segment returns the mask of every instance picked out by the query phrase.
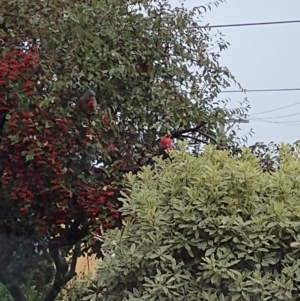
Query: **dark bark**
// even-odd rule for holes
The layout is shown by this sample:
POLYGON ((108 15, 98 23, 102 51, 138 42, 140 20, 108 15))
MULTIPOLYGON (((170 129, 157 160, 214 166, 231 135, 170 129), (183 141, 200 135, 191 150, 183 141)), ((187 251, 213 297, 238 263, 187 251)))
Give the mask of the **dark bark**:
POLYGON ((0 112, 0 136, 2 135, 2 131, 5 123, 6 113, 4 112, 0 112))
POLYGON ((204 126, 206 123, 207 122, 203 121, 201 122, 197 125, 194 127, 193 127, 186 129, 175 131, 171 133, 170 137, 171 139, 178 138, 179 138, 184 134, 196 132, 198 132, 200 128, 204 126))
POLYGON ((46 296, 43 301, 54 301, 57 296, 60 292, 64 285, 65 285, 76 275, 75 268, 76 270, 77 259, 80 254, 81 246, 81 242, 79 241, 74 247, 73 255, 71 261, 71 263, 69 271, 66 271, 65 264, 62 263, 65 261, 60 255, 59 249, 57 244, 51 246, 51 252, 56 268, 56 273, 54 282, 51 288, 46 296))

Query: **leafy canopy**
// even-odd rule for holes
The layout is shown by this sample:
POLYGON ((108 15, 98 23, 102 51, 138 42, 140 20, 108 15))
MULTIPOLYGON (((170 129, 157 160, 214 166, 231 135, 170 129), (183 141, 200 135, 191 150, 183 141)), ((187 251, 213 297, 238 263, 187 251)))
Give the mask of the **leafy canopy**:
POLYGON ((112 225, 116 213, 109 210, 100 212, 93 207, 96 203, 101 209, 106 199, 111 199, 120 184, 117 171, 132 169, 132 165, 141 165, 141 160, 155 154, 157 138, 162 135, 177 133, 176 138, 186 139, 198 143, 216 142, 218 122, 223 121, 228 112, 218 107, 217 96, 221 89, 229 86, 235 80, 229 71, 218 64, 219 52, 229 45, 221 39, 216 41, 209 35, 209 30, 196 24, 194 20, 202 12, 198 9, 188 11, 182 8, 173 9, 164 1, 53 1, 42 2, 25 1, 21 6, 18 1, 1 2, 1 50, 0 107, 3 139, 0 150, 3 159, 0 166, 3 173, 1 200, 4 209, 12 205, 10 198, 14 200, 11 217, 36 214, 31 227, 36 228, 36 221, 40 220, 40 232, 62 233, 61 224, 72 224, 73 217, 86 211, 88 217, 100 214, 107 227, 112 225), (89 127, 83 126, 83 117, 73 104, 88 87, 96 91, 100 109, 99 114, 93 116, 89 127), (110 185, 110 194, 103 192, 97 180, 81 172, 95 160, 103 169, 100 176, 101 182, 110 185), (181 135, 179 130, 189 130, 201 123, 202 127, 181 135), (216 43, 219 50, 209 48, 216 43), (58 227, 48 227, 54 223, 58 227))
POLYGON ((300 296, 299 286, 300 280, 299 263, 300 247, 300 207, 299 203, 300 189, 300 173, 299 147, 293 151, 283 144, 280 151, 280 168, 276 172, 268 173, 261 171, 258 160, 251 154, 249 149, 244 149, 241 157, 230 157, 227 151, 218 151, 210 146, 206 147, 203 155, 197 158, 188 154, 182 144, 180 151, 171 153, 173 162, 158 160, 156 171, 146 168, 136 175, 129 174, 127 177, 130 196, 124 194, 122 198, 123 206, 120 210, 125 217, 124 226, 121 230, 110 230, 106 233, 103 249, 107 256, 100 262, 94 290, 98 293, 87 292, 84 300, 90 300, 98 294, 98 300, 251 300, 297 300, 300 296))

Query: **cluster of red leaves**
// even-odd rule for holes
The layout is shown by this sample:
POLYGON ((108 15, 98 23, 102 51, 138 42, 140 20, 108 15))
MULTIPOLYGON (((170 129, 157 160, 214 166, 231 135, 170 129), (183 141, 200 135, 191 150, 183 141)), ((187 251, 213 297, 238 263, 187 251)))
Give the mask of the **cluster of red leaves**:
POLYGON ((64 116, 54 116, 52 111, 40 108, 41 98, 33 93, 36 84, 35 71, 40 62, 35 48, 31 52, 24 52, 20 50, 14 50, 7 52, 0 63, 0 112, 6 112, 7 116, 1 139, 0 152, 1 159, 0 168, 1 174, 0 183, 1 195, 0 199, 2 207, 11 213, 10 216, 19 217, 24 217, 24 221, 28 220, 35 230, 44 235, 54 236, 61 232, 62 225, 66 226, 70 225, 76 216, 84 216, 89 219, 97 217, 103 228, 112 227, 119 214, 112 205, 117 188, 104 191, 96 180, 89 181, 76 175, 76 157, 88 143, 97 142, 97 137, 86 130, 87 139, 78 144, 74 121, 64 116))
MULTIPOLYGON (((9 87, 9 83, 11 83, 22 78, 24 73, 31 71, 38 66, 38 62, 39 60, 34 48, 29 54, 21 50, 14 50, 10 51, 5 54, 3 59, 0 63, 0 86, 9 87)), ((34 85, 34 82, 26 81, 24 88, 28 95, 28 96, 32 95, 32 89, 34 85)))

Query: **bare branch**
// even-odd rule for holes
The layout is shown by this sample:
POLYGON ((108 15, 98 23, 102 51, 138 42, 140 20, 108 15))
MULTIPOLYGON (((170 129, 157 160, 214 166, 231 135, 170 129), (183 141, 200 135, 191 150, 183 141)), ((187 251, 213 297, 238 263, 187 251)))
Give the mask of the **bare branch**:
MULTIPOLYGON (((217 142, 214 138, 207 134, 200 131, 198 130, 202 127, 207 123, 205 121, 201 121, 198 125, 195 126, 190 128, 172 132, 170 136, 170 138, 174 139, 175 138, 189 138, 199 142, 200 143, 205 143, 205 144, 209 143, 199 138, 188 135, 184 135, 184 134, 189 133, 197 133, 204 136, 209 139, 215 143, 217 143, 217 142)), ((150 164, 149 159, 146 163, 138 165, 136 165, 128 167, 121 167, 117 169, 117 171, 125 173, 130 172, 136 173, 140 170, 142 166, 148 165, 150 164)), ((94 167, 94 171, 95 173, 99 173, 103 172, 103 169, 101 168, 94 167)), ((150 159, 157 156, 161 155, 161 153, 154 153, 150 159)))
POLYGON ((203 135, 204 136, 209 139, 215 143, 217 143, 217 141, 211 136, 207 134, 200 131, 199 130, 199 134, 203 135))
POLYGON ((186 138, 194 140, 200 143, 202 143, 207 144, 208 142, 203 140, 196 137, 195 137, 188 135, 181 135, 181 138, 186 138))
POLYGON ((199 124, 194 127, 193 127, 186 129, 181 130, 172 132, 170 138, 177 138, 181 137, 182 134, 190 133, 192 132, 196 132, 207 123, 205 121, 201 121, 199 124))

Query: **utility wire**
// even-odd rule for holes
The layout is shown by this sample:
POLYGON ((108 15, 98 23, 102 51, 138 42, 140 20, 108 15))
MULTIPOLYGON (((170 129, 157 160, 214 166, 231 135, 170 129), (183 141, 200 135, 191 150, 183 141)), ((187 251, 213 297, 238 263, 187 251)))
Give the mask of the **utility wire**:
MULTIPOLYGON (((255 118, 258 119, 263 119, 261 120, 266 119, 277 119, 293 116, 300 115, 300 113, 297 113, 293 114, 285 115, 272 117, 260 118, 255 118)), ((252 116, 250 113, 250 118, 252 116)))
POLYGON ((238 90, 228 90, 220 91, 220 93, 232 93, 241 92, 245 93, 250 92, 279 92, 296 91, 300 91, 300 88, 284 88, 280 89, 260 89, 238 90))
MULTIPOLYGON (((207 24, 206 26, 200 26, 200 28, 216 28, 233 27, 237 27, 254 26, 273 25, 289 24, 296 23, 300 23, 300 20, 287 20, 285 21, 281 21, 263 22, 245 23, 230 24, 212 25, 207 24)), ((193 26, 192 27, 188 27, 188 29, 193 29, 198 27, 193 26)))
POLYGON ((300 123, 300 120, 284 121, 277 121, 279 122, 275 121, 269 120, 266 118, 252 118, 256 120, 267 121, 274 122, 283 124, 290 123, 300 123))
POLYGON ((300 124, 290 123, 279 122, 267 120, 260 119, 250 118, 248 119, 255 122, 262 122, 273 123, 283 125, 289 125, 296 126, 300 126, 300 124))
POLYGON ((275 111, 284 109, 290 107, 300 104, 300 102, 295 102, 297 103, 294 103, 290 105, 285 106, 270 110, 259 112, 251 114, 251 116, 256 115, 267 113, 275 111))

